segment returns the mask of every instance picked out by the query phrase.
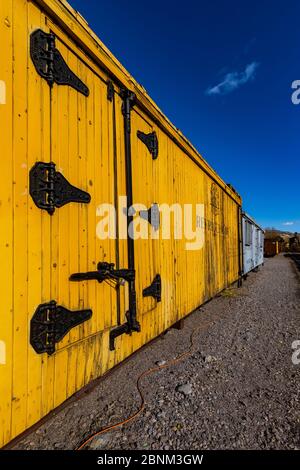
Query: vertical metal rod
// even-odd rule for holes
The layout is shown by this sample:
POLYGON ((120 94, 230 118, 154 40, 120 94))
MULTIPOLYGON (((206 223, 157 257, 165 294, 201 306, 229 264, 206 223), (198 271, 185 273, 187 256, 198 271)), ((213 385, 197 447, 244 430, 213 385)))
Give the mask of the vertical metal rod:
MULTIPOLYGON (((129 209, 133 204, 132 177, 131 141, 131 110, 135 102, 136 97, 134 93, 127 89, 122 91, 123 105, 122 110, 124 118, 125 157, 126 165, 126 181, 127 203, 127 219, 128 241, 128 268, 133 270, 135 269, 134 252, 134 243, 132 225, 133 217, 129 209)), ((129 330, 140 331, 140 326, 136 318, 136 301, 135 280, 129 282, 129 311, 127 315, 129 330)))
MULTIPOLYGON (((120 213, 119 212, 118 197, 118 172, 117 149, 117 142, 116 119, 115 91, 113 83, 110 81, 108 84, 108 91, 109 89, 111 94, 112 108, 113 130, 113 151, 114 173, 114 202, 116 210, 116 214, 120 213)), ((119 221, 117 216, 116 218, 116 241, 115 245, 116 253, 116 268, 119 269, 120 267, 119 252, 119 221)), ((117 305, 117 325, 120 325, 121 321, 120 310, 120 287, 118 283, 116 287, 117 305)))
MULTIPOLYGON (((134 103, 135 98, 134 94, 127 90, 123 92, 124 100, 123 106, 124 124, 125 149, 126 171, 126 181, 127 203, 127 220, 128 230, 132 225, 133 217, 129 209, 133 204, 132 179, 132 173, 131 150, 131 109, 134 103)), ((129 234, 128 243, 128 269, 134 269, 134 242, 131 231, 127 233, 129 234)))

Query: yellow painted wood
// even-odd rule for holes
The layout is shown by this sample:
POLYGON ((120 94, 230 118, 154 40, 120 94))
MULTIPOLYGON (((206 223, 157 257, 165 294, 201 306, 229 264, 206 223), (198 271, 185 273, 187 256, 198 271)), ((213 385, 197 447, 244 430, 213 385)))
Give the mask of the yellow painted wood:
POLYGON ((112 126, 112 108, 108 106, 106 84, 91 72, 82 61, 78 59, 72 51, 64 45, 64 35, 58 31, 56 45, 71 68, 89 87, 90 91, 89 100, 68 87, 54 87, 52 91, 51 105, 51 153, 52 159, 57 165, 57 170, 61 171, 71 183, 89 192, 92 198, 92 204, 66 205, 55 213, 52 224, 51 262, 52 274, 52 289, 51 298, 58 299, 58 302, 74 310, 89 308, 93 310, 92 320, 73 329, 57 346, 57 350, 72 346, 68 354, 58 354, 55 360, 55 379, 53 384, 55 404, 64 400, 66 396, 83 386, 87 377, 93 375, 92 371, 86 372, 86 359, 94 353, 89 351, 86 342, 78 343, 97 331, 116 323, 116 293, 106 284, 99 285, 96 281, 75 283, 70 283, 69 278, 71 273, 95 270, 99 261, 115 262, 115 242, 111 240, 97 240, 95 233, 97 204, 103 202, 114 202, 113 157, 112 134, 109 130, 112 126), (67 373, 76 366, 76 374, 71 371, 68 380, 61 381, 60 367, 67 373))
MULTIPOLYGON (((36 247, 42 247, 42 214, 37 211, 32 200, 28 196, 28 204, 27 208, 28 214, 28 313, 27 322, 29 322, 33 313, 38 305, 42 302, 42 284, 43 280, 42 267, 42 256, 41 249, 36 247)), ((28 133, 27 172, 42 155, 43 129, 43 114, 45 109, 42 101, 43 83, 40 77, 36 73, 35 69, 31 61, 28 61, 28 104, 27 108, 28 124, 28 133)), ((28 348, 27 342, 28 360, 28 392, 27 415, 27 426, 29 426, 37 421, 41 415, 42 385, 42 361, 40 356, 36 354, 32 348, 28 348)), ((28 33, 34 30, 38 27, 43 27, 44 19, 39 9, 31 3, 28 3, 28 33)))
MULTIPOLYGON (((116 91, 112 105, 115 116, 116 151, 116 191, 117 195, 116 208, 117 212, 122 211, 121 203, 119 197, 123 198, 126 197, 126 177, 125 160, 124 137, 124 122, 122 112, 122 100, 120 96, 117 92, 118 88, 115 87, 116 91)), ((103 345, 103 349, 106 353, 105 358, 108 364, 103 368, 103 372, 107 369, 112 367, 128 356, 133 352, 133 344, 128 338, 120 337, 115 340, 115 351, 111 352, 107 355, 109 336, 107 333, 103 338, 107 342, 103 345)), ((119 267, 128 268, 128 259, 126 233, 128 232, 119 219, 119 224, 117 232, 117 240, 119 260, 119 267)), ((120 286, 119 291, 120 298, 119 307, 119 323, 122 324, 127 321, 125 315, 129 308, 128 291, 127 286, 120 286)), ((118 325, 115 322, 114 326, 118 325)))
MULTIPOLYGON (((36 422, 91 380, 104 373, 207 300, 238 279, 239 263, 240 197, 229 188, 167 119, 149 97, 90 30, 82 18, 64 2, 56 0, 9 0, 0 4, 0 36, 3 47, 3 59, 0 63, 0 81, 5 81, 5 104, 0 104, 0 123, 6 130, 2 139, 5 156, 0 177, 0 219, 5 228, 0 234, 1 284, 3 320, 0 326, 0 447, 36 422), (186 251, 187 239, 176 239, 173 228, 169 240, 162 238, 161 232, 156 240, 135 240, 137 315, 142 332, 117 337, 115 351, 109 351, 109 334, 112 328, 125 322, 128 308, 128 285, 114 289, 106 283, 99 284, 95 281, 69 282, 71 273, 95 270, 99 261, 115 262, 121 269, 128 266, 127 240, 122 239, 122 228, 119 220, 117 239, 101 240, 97 237, 96 227, 100 219, 98 209, 103 202, 118 206, 120 196, 126 196, 126 177, 122 104, 119 85, 114 82, 115 94, 113 102, 107 99, 107 74, 102 65, 125 86, 136 92, 137 102, 131 114, 131 141, 134 203, 142 203, 148 208, 153 204, 203 204, 204 244, 199 250, 186 251), (29 343, 30 321, 38 304, 55 300, 71 310, 92 308, 92 319, 73 329, 56 346, 56 352, 52 356, 36 354, 29 343), (28 173, 36 161, 55 162, 57 169, 74 185, 90 193, 90 204, 72 203, 56 210, 53 217, 36 207, 28 192, 28 173), (88 98, 68 86, 49 85, 37 74, 29 54, 29 34, 38 28, 55 33, 57 47, 70 67, 89 87, 90 94, 88 98), (137 138, 137 130, 147 133, 155 131, 159 142, 159 157, 154 161, 146 146, 137 138), (162 301, 158 304, 152 297, 144 298, 142 292, 159 272, 162 280, 162 301)), ((134 223, 152 231, 149 223, 140 219, 137 212, 134 223)))
POLYGON ((144 88, 139 84, 135 80, 101 41, 82 18, 71 6, 67 1, 51 0, 32 0, 43 7, 51 16, 64 30, 68 35, 87 51, 90 56, 98 65, 110 70, 112 75, 116 77, 124 86, 136 93, 138 101, 150 111, 155 119, 169 135, 174 137, 188 155, 196 160, 203 168, 223 189, 228 194, 237 202, 240 202, 240 197, 230 189, 214 170, 209 165, 186 138, 182 134, 167 118, 153 101, 147 94, 144 88))
POLYGON ((14 2, 13 21, 12 25, 13 31, 13 94, 14 98, 13 131, 13 204, 14 218, 13 222, 14 252, 14 301, 13 324, 13 356, 12 395, 12 434, 17 435, 26 427, 27 417, 28 357, 27 353, 28 345, 27 303, 28 293, 28 261, 27 252, 28 248, 27 215, 28 181, 27 154, 27 143, 28 139, 27 130, 27 100, 28 94, 27 79, 27 56, 26 51, 28 38, 27 25, 27 1, 14 2))
MULTIPOLYGON (((52 237, 52 220, 45 211, 41 211, 42 225, 41 238, 42 236, 42 248, 36 247, 37 251, 41 250, 41 258, 42 262, 41 269, 41 280, 42 284, 41 299, 41 303, 46 303, 51 299, 52 277, 51 243, 52 237)), ((50 93, 48 84, 39 77, 41 89, 41 124, 42 128, 41 135, 42 140, 40 157, 36 156, 36 160, 47 162, 51 161, 51 110, 50 93)), ((41 409, 41 416, 47 414, 53 407, 54 400, 53 391, 54 358, 46 355, 41 355, 42 371, 41 409)), ((46 22, 46 18, 42 14, 41 21, 41 26, 44 31, 49 32, 46 22)), ((38 212, 36 207, 32 201, 30 201, 30 206, 33 210, 38 212)), ((33 24, 30 33, 39 26, 33 24)), ((31 317, 33 312, 28 310, 28 316, 31 317)), ((39 305, 37 301, 36 307, 39 305)))
POLYGON ((137 280, 136 284, 137 298, 137 308, 140 315, 146 313, 156 307, 156 301, 151 297, 143 297, 142 293, 144 288, 148 287, 151 283, 155 274, 153 268, 154 257, 153 250, 153 240, 149 239, 151 230, 150 223, 139 216, 140 210, 149 209, 153 203, 156 203, 153 190, 153 174, 154 164, 150 153, 146 146, 137 136, 137 132, 141 131, 147 134, 153 131, 151 126, 134 108, 131 114, 132 144, 132 159, 133 201, 136 214, 134 218, 134 228, 138 237, 135 242, 135 265, 137 280))

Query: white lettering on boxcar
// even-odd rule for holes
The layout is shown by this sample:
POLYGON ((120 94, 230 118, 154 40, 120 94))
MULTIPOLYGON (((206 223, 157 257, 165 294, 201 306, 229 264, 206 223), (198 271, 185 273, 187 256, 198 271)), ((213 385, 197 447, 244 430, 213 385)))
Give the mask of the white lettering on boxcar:
POLYGON ((119 239, 127 239, 128 237, 134 240, 138 240, 159 239, 160 233, 163 240, 169 240, 173 238, 176 240, 186 240, 185 247, 186 250, 199 250, 204 247, 205 237, 205 230, 211 229, 216 233, 226 234, 225 227, 220 226, 206 220, 204 216, 204 204, 182 204, 176 203, 170 204, 164 203, 151 205, 151 228, 149 232, 149 208, 145 205, 141 203, 135 203, 127 208, 127 196, 119 196, 118 209, 112 203, 103 203, 96 207, 96 216, 101 218, 96 227, 96 234, 99 240, 112 239, 116 239, 117 233, 119 239), (127 228, 127 214, 132 218, 127 228), (156 214, 152 209, 155 205, 157 207, 156 214), (117 222, 117 211, 118 213, 118 225, 117 222))

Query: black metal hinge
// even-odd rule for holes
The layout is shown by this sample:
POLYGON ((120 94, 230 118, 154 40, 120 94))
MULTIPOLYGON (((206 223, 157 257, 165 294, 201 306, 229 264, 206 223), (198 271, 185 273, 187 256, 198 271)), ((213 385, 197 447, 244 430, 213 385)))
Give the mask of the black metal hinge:
POLYGON ((46 33, 40 29, 38 29, 31 34, 30 39, 30 50, 31 58, 38 74, 46 80, 51 87, 55 83, 59 85, 68 85, 84 95, 89 97, 89 89, 71 70, 56 47, 55 40, 56 38, 54 34, 50 33, 46 33))
POLYGON ((155 160, 158 156, 158 141, 157 136, 155 131, 152 132, 148 134, 146 134, 141 131, 137 131, 137 137, 145 144, 152 156, 152 159, 155 160))
POLYGON ((155 231, 159 230, 160 220, 159 204, 155 203, 151 205, 151 207, 147 210, 141 210, 139 213, 140 217, 147 221, 151 224, 155 231))
POLYGON ((30 171, 29 179, 30 189, 30 194, 37 207, 47 211, 51 216, 54 212, 55 208, 59 208, 68 203, 74 202, 81 203, 90 203, 91 197, 88 193, 73 186, 69 183, 63 175, 55 170, 55 163, 51 163, 37 162, 30 171))
POLYGON ((158 302, 162 301, 161 300, 161 278, 159 274, 157 274, 152 282, 150 286, 149 286, 143 290, 143 297, 146 297, 151 296, 158 302))
POLYGON ((125 281, 129 282, 135 280, 135 271, 128 269, 114 269, 114 263, 100 262, 97 266, 97 271, 93 271, 82 273, 75 273, 70 276, 70 281, 96 280, 100 283, 106 280, 109 280, 118 283, 125 281))
POLYGON ((39 305, 32 318, 30 324, 30 343, 35 351, 39 354, 44 353, 50 355, 55 352, 55 344, 62 340, 65 335, 74 327, 90 319, 92 315, 92 310, 89 309, 77 311, 71 311, 64 307, 56 304, 55 300, 39 305))

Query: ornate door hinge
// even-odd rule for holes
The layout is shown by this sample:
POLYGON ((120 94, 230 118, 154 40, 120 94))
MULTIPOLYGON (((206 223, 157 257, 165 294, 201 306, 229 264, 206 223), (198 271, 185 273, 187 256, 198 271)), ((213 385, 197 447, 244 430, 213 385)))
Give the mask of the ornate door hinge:
POLYGON ((74 327, 90 319, 92 315, 92 310, 71 311, 64 307, 56 304, 55 300, 39 305, 32 318, 30 324, 30 343, 35 351, 39 354, 46 352, 49 356, 55 352, 55 344, 62 340, 65 335, 74 327))
POLYGON ((89 89, 71 70, 56 47, 55 42, 56 36, 51 33, 46 33, 40 29, 38 29, 31 34, 30 39, 30 52, 31 58, 38 74, 46 80, 51 87, 55 83, 59 85, 68 85, 84 95, 89 97, 89 89))
POLYGON ((159 204, 155 203, 151 205, 151 207, 147 210, 141 210, 139 213, 140 217, 147 221, 151 224, 155 231, 159 230, 160 220, 159 204))
POLYGON ((55 163, 51 163, 37 162, 30 171, 30 194, 36 206, 47 211, 51 216, 54 212, 55 208, 59 208, 68 203, 74 202, 81 203, 90 203, 91 197, 88 193, 73 186, 69 183, 63 175, 55 170, 55 163))
POLYGON ((114 264, 105 262, 99 262, 97 266, 97 271, 93 271, 82 273, 75 273, 70 276, 69 280, 72 281, 96 280, 100 283, 106 280, 109 280, 118 283, 125 281, 129 282, 135 280, 135 271, 128 269, 114 269, 114 264))
POLYGON ((158 156, 158 141, 157 136, 155 131, 152 132, 148 134, 146 134, 141 131, 137 131, 137 137, 145 144, 152 156, 152 159, 155 160, 158 156))
POLYGON ((152 282, 150 286, 149 286, 143 290, 143 297, 146 297, 151 296, 158 302, 162 301, 161 300, 161 278, 159 274, 157 274, 152 282))

